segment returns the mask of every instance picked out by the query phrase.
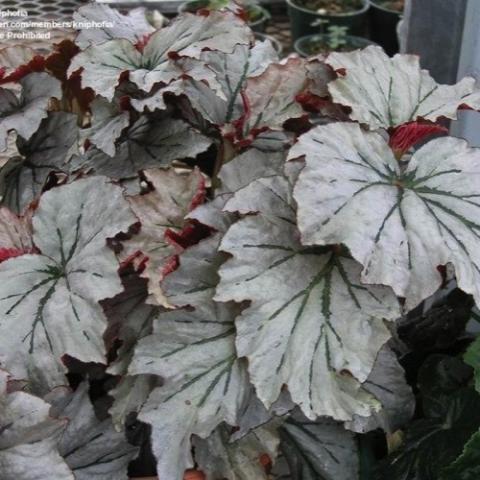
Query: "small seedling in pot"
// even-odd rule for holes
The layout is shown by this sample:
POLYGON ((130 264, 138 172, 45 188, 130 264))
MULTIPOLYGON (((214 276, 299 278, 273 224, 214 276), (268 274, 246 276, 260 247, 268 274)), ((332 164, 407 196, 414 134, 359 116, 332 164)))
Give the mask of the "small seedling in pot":
MULTIPOLYGON (((319 27, 320 31, 320 33, 325 33, 325 26, 330 23, 329 20, 323 19, 324 18, 319 18, 315 20, 310 24, 313 27, 319 27)), ((316 12, 319 13, 321 12, 316 12)))
POLYGON ((331 50, 336 50, 341 48, 347 45, 347 35, 348 27, 332 25, 328 28, 327 39, 328 45, 331 50))

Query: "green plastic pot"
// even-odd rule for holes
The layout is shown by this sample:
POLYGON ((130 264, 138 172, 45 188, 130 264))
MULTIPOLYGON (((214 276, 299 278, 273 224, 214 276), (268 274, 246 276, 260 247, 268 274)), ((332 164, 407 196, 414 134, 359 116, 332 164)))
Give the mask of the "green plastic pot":
MULTIPOLYGON (((258 11, 259 15, 258 19, 248 22, 249 27, 256 32, 265 32, 268 23, 271 18, 270 12, 258 4, 252 7, 257 11, 258 11)), ((203 8, 208 7, 209 1, 207 0, 191 0, 181 4, 178 8, 178 13, 182 13, 187 12, 194 13, 203 8)))
POLYGON ((381 5, 381 2, 374 0, 370 0, 371 7, 369 12, 370 26, 370 38, 378 44, 383 47, 387 54, 392 55, 399 52, 399 48, 397 30, 397 25, 401 18, 402 14, 397 11, 388 9, 381 5))
MULTIPOLYGON (((355 36, 361 36, 365 34, 368 26, 368 20, 369 0, 362 0, 364 6, 359 10, 342 14, 330 15, 323 15, 307 9, 295 4, 293 0, 286 0, 290 19, 292 36, 294 41, 304 36, 318 33, 320 27, 311 24, 320 19, 328 21, 330 25, 343 26, 348 27, 348 34, 355 36)), ((328 23, 324 28, 328 28, 328 23)))
MULTIPOLYGON (((316 54, 309 53, 308 45, 314 42, 320 41, 324 39, 329 36, 326 34, 316 34, 312 35, 308 35, 300 38, 294 43, 294 49, 299 55, 303 57, 307 57, 316 54)), ((370 45, 376 45, 375 43, 368 39, 361 37, 353 36, 349 35, 346 37, 349 44, 355 49, 359 49, 364 48, 370 45)))

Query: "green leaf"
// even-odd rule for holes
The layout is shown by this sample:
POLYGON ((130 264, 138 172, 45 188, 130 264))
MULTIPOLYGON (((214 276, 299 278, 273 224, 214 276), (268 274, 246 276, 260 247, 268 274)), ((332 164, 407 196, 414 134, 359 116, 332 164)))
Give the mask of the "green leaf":
POLYGON ((462 454, 450 465, 444 469, 441 476, 441 480, 477 480, 480 476, 480 432, 476 432, 470 439, 465 446, 462 454))
POLYGON ((464 359, 465 363, 473 367, 474 371, 475 387, 480 394, 480 337, 478 337, 468 348, 464 355, 464 359))
POLYGON ((404 445, 381 464, 377 473, 377 479, 405 480, 413 478, 424 480, 438 480, 442 469, 454 461, 461 453, 464 445, 468 440, 480 427, 480 397, 472 388, 463 386, 469 379, 464 365, 459 359, 437 355, 429 358, 419 373, 419 381, 424 417, 413 422, 406 431, 404 445))

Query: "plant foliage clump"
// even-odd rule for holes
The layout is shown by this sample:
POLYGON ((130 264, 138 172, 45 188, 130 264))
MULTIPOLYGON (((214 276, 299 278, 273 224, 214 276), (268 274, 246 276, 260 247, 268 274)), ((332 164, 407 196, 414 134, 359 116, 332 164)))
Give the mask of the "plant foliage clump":
POLYGON ((480 303, 480 151, 447 134, 443 119, 455 119, 459 108, 480 109, 480 94, 469 77, 454 85, 438 85, 411 54, 390 58, 378 47, 305 59, 279 59, 269 42, 256 42, 239 7, 182 14, 161 29, 151 26, 140 9, 125 16, 101 4, 82 6, 76 19, 110 19, 115 28, 80 31, 75 42, 63 41, 45 58, 17 45, 0 52, 0 473, 1 479, 121 479, 138 473, 155 474, 162 480, 181 480, 188 469, 200 470, 208 480, 412 479, 423 480, 474 478, 479 466, 479 344, 466 326, 480 303), (149 457, 155 460, 150 471, 140 472, 149 457))

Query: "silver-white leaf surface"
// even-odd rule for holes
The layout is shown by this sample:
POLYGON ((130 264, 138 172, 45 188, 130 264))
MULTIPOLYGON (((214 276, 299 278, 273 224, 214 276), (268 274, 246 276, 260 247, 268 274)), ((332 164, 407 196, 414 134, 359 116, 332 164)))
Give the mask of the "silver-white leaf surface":
MULTIPOLYGON (((139 118, 132 126, 128 128, 116 142, 116 152, 113 158, 97 148, 91 148, 83 155, 77 158, 72 167, 76 169, 92 170, 97 174, 120 180, 131 179, 137 176, 140 170, 162 166, 168 166, 172 161, 187 158, 195 158, 198 154, 207 150, 211 144, 211 140, 190 127, 184 121, 167 118, 156 119, 145 115, 139 118)), ((131 193, 137 193, 134 188, 131 193)))
POLYGON ((0 177, 5 183, 2 201, 16 212, 20 212, 41 193, 48 177, 51 173, 68 172, 70 168, 68 161, 76 151, 78 138, 77 115, 64 112, 51 112, 41 123, 38 131, 27 141, 19 139, 18 145, 21 158, 13 157, 0 172, 0 177))
POLYGON ((65 420, 54 419, 49 413, 50 405, 42 399, 21 391, 8 392, 8 374, 0 369, 0 479, 5 480, 43 480, 49 478, 61 480, 74 480, 74 476, 58 452, 57 445, 58 438, 66 424, 65 420))
POLYGON ((0 88, 0 151, 4 151, 7 147, 7 138, 9 131, 15 130, 19 136, 26 140, 30 139, 31 137, 38 129, 42 120, 47 116, 47 108, 52 97, 61 98, 62 91, 60 82, 46 73, 31 73, 22 79, 20 82, 22 89, 20 97, 12 90, 0 88))
POLYGON ((398 296, 406 298, 405 310, 410 310, 429 297, 441 286, 442 278, 436 267, 450 263, 454 266, 459 288, 474 296, 476 303, 480 305, 480 205, 478 187, 480 176, 480 150, 469 147, 465 141, 454 137, 445 137, 430 141, 415 152, 406 167, 400 168, 391 149, 381 135, 363 131, 357 124, 339 123, 318 127, 303 135, 290 151, 289 159, 305 156, 305 166, 295 187, 294 196, 298 203, 298 218, 303 244, 310 245, 346 244, 353 256, 363 265, 362 282, 389 285, 394 289, 398 296))
POLYGON ((121 38, 129 40, 135 44, 142 41, 156 30, 147 21, 145 9, 141 8, 132 9, 125 15, 107 5, 100 3, 90 3, 78 9, 73 16, 74 21, 80 23, 97 22, 97 26, 101 21, 106 25, 102 28, 82 28, 74 41, 80 48, 84 49, 91 45, 99 44, 111 40, 121 38))
POLYGON ((75 392, 60 388, 53 391, 46 398, 52 405, 50 413, 55 417, 68 419, 67 427, 60 434, 57 443, 59 452, 73 472, 75 480, 128 480, 127 469, 129 462, 134 459, 137 454, 137 449, 128 443, 123 432, 117 432, 109 418, 102 421, 97 419, 89 395, 89 385, 87 381, 79 385, 75 392))
POLYGON ((271 424, 259 427, 246 436, 239 440, 231 442, 231 428, 224 425, 219 426, 207 439, 194 438, 195 458, 199 465, 199 469, 211 480, 268 480, 270 477, 261 461, 263 456, 268 455, 272 462, 275 460, 280 440, 277 431, 275 422, 271 422, 271 424))
POLYGON ((340 423, 325 419, 319 419, 315 421, 310 421, 297 412, 280 428, 281 449, 290 468, 291 480, 335 480, 339 479, 352 480, 358 480, 360 466, 357 443, 353 434, 345 429, 340 423))
POLYGON ((355 417, 353 421, 346 423, 346 428, 355 432, 363 433, 380 428, 387 433, 392 434, 410 421, 414 413, 415 407, 415 398, 412 389, 407 383, 405 376, 405 372, 399 363, 395 353, 386 345, 379 353, 373 369, 369 377, 364 384, 365 389, 377 398, 382 405, 382 409, 378 412, 374 412, 371 417, 355 417))
MULTIPOLYGON (((142 50, 129 40, 120 38, 91 46, 76 56, 69 68, 69 76, 82 68, 82 87, 89 87, 109 100, 113 98, 116 87, 123 72, 129 72, 129 79, 145 92, 149 92, 156 83, 168 84, 174 80, 182 77, 184 72, 181 65, 172 60, 172 56, 177 57, 198 58, 205 49, 231 52, 237 44, 248 44, 252 34, 242 21, 230 13, 212 12, 207 16, 198 16, 191 14, 185 14, 178 17, 167 26, 158 30, 149 37, 142 50)), ((204 80, 203 73, 210 77, 211 71, 200 69, 201 74, 193 79, 204 80)))
POLYGON ((245 362, 237 358, 235 348, 235 328, 233 322, 239 309, 231 305, 208 302, 193 311, 179 310, 160 315, 154 325, 154 334, 140 341, 130 368, 129 374, 154 374, 164 378, 164 384, 153 391, 139 415, 140 420, 152 425, 152 435, 153 451, 158 461, 157 468, 160 477, 176 480, 182 480, 184 471, 193 466, 190 441, 192 433, 205 439, 223 421, 235 426, 240 410, 250 391, 245 362))
POLYGON ((0 266, 0 364, 11 371, 15 378, 29 378, 34 389, 43 391, 65 382, 62 356, 66 354, 85 362, 105 362, 105 348, 102 336, 106 328, 106 319, 98 301, 115 296, 123 290, 117 271, 118 263, 112 250, 107 247, 106 240, 126 231, 136 220, 122 194, 121 188, 113 185, 104 177, 93 177, 53 189, 43 195, 33 220, 34 242, 41 254, 28 254, 3 262, 0 266))
POLYGON ((334 101, 351 108, 350 118, 373 128, 389 128, 420 119, 435 121, 440 117, 455 119, 460 106, 464 104, 475 109, 480 108, 480 93, 475 87, 475 80, 471 77, 466 77, 454 85, 439 85, 427 71, 421 69, 419 57, 415 55, 396 55, 391 58, 379 46, 370 46, 364 49, 346 53, 332 52, 325 61, 336 70, 345 70, 345 74, 328 85, 328 89, 334 101))
POLYGON ((136 254, 141 253, 146 260, 145 269, 141 276, 148 279, 148 288, 150 295, 149 303, 168 307, 169 303, 162 290, 160 283, 170 263, 175 261, 175 256, 183 248, 179 245, 175 245, 168 235, 181 235, 183 230, 187 225, 185 217, 194 207, 196 203, 201 201, 205 193, 205 179, 198 169, 181 172, 171 169, 152 169, 144 171, 144 179, 153 187, 149 193, 133 196, 128 198, 131 208, 141 223, 141 228, 139 233, 123 243, 122 260, 130 258, 136 254))
POLYGON ((295 221, 295 209, 288 180, 277 176, 258 180, 235 194, 225 208, 243 213, 260 212, 255 215, 249 215, 232 225, 222 240, 220 248, 232 256, 220 269, 221 280, 215 298, 219 301, 251 302, 236 322, 238 333, 236 343, 239 355, 248 357, 250 375, 258 396, 268 409, 277 400, 283 385, 287 385, 293 401, 300 406, 308 417, 329 416, 339 420, 350 420, 354 414, 366 415, 378 407, 378 403, 360 387, 370 373, 379 350, 390 336, 383 321, 398 318, 399 310, 397 301, 391 290, 385 287, 366 287, 360 283, 361 264, 330 248, 311 248, 302 245, 295 221))

